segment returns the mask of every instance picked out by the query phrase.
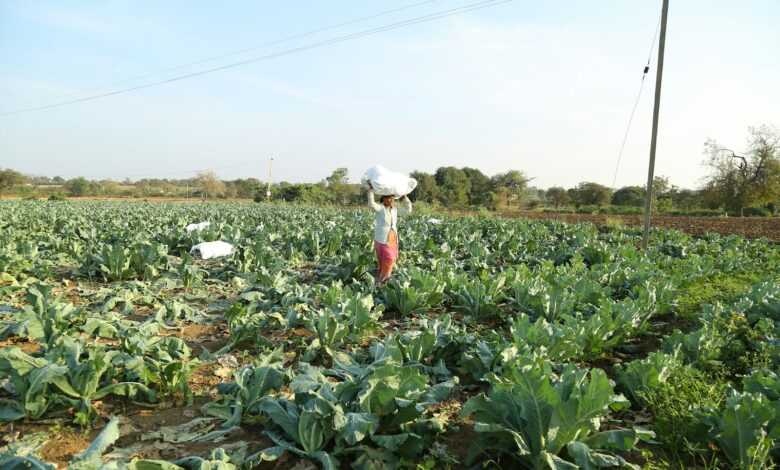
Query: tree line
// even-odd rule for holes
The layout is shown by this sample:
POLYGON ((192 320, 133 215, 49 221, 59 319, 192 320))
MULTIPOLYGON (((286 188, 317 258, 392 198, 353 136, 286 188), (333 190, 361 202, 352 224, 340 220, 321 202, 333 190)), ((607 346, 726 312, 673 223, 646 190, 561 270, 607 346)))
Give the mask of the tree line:
MULTIPOLYGON (((221 180, 212 172, 204 172, 187 179, 143 179, 136 181, 91 180, 81 177, 71 179, 27 176, 10 169, 0 170, 0 193, 10 193, 24 197, 106 196, 252 199, 264 202, 269 187, 274 201, 318 205, 358 205, 364 203, 364 188, 350 180, 347 168, 338 168, 319 183, 297 183, 281 182, 270 185, 256 178, 221 180)), ((416 170, 409 175, 418 181, 417 189, 409 196, 416 202, 451 209, 478 209, 503 210, 532 209, 556 211, 624 213, 640 213, 647 192, 643 186, 626 186, 614 189, 595 182, 583 182, 571 188, 556 186, 546 189, 530 186, 531 178, 521 171, 512 170, 489 177, 476 168, 445 166, 431 173, 416 170)), ((653 207, 659 213, 702 215, 728 213, 734 215, 771 215, 777 213, 780 202, 780 132, 768 126, 749 129, 748 148, 743 154, 738 154, 709 139, 705 144, 705 167, 709 170, 702 186, 698 190, 675 187, 664 177, 656 177, 653 183, 653 207)))

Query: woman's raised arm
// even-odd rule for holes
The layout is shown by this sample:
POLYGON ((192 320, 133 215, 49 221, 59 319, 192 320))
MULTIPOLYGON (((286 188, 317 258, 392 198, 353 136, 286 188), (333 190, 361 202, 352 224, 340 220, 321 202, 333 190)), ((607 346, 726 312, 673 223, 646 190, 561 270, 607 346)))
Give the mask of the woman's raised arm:
POLYGON ((369 186, 367 193, 368 206, 375 211, 381 210, 382 206, 375 201, 374 193, 372 188, 369 186))
POLYGON ((399 209, 399 213, 402 214, 410 214, 412 211, 412 204, 408 196, 405 196, 401 199, 402 205, 399 209))

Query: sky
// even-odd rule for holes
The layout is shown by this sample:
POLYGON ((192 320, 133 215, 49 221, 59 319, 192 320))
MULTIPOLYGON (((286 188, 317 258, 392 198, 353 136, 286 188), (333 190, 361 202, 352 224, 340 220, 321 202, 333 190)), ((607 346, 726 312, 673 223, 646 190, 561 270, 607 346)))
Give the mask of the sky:
MULTIPOLYGON (((248 177, 267 178, 269 157, 273 157, 273 181, 316 182, 338 167, 347 167, 353 182, 376 163, 401 172, 432 171, 441 166, 475 167, 490 175, 512 169, 523 170, 538 187, 566 186, 589 180, 611 186, 621 144, 660 14, 660 0, 574 0, 545 2, 516 0, 471 12, 250 63, 246 65, 100 99, 38 111, 0 116, 0 165, 34 175, 122 179, 150 177, 186 178, 209 168, 225 179, 248 177)), ((469 4, 478 0, 269 1, 0 0, 0 114, 143 84, 307 45, 469 4), (282 42, 285 38, 406 6, 403 10, 282 42)), ((681 187, 696 187, 705 175, 703 144, 708 137, 740 152, 745 148, 749 126, 780 125, 780 63, 778 59, 780 4, 777 0, 670 0, 656 171, 681 187)), ((647 174, 655 68, 655 53, 620 164, 616 186, 642 184, 647 174)))

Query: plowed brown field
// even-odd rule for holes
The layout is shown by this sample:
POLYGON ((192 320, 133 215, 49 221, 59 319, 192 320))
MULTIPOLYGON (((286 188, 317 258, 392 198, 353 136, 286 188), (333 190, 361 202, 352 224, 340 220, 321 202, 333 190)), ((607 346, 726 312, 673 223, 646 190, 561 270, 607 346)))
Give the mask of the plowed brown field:
MULTIPOLYGON (((709 232, 713 232, 725 235, 735 234, 750 238, 759 238, 763 237, 780 243, 780 218, 746 217, 694 217, 672 216, 653 216, 652 225, 656 227, 671 228, 695 235, 702 235, 709 232)), ((637 215, 606 215, 550 213, 526 211, 516 211, 501 214, 505 216, 538 219, 559 220, 570 223, 587 222, 602 225, 616 220, 627 226, 642 226, 642 217, 637 215)))

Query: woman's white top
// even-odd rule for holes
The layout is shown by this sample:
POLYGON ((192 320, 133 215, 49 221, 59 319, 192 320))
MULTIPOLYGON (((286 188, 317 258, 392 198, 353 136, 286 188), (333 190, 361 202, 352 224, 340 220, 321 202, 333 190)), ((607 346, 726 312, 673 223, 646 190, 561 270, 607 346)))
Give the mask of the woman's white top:
POLYGON ((412 212, 412 205, 410 200, 405 196, 400 200, 404 205, 399 208, 388 208, 380 204, 375 201, 373 191, 368 190, 368 202, 369 206, 375 213, 375 225, 374 240, 380 243, 387 243, 389 233, 392 229, 397 233, 397 220, 398 214, 408 214, 412 212))

